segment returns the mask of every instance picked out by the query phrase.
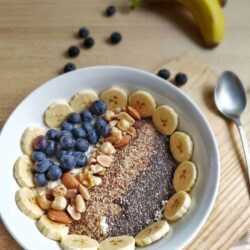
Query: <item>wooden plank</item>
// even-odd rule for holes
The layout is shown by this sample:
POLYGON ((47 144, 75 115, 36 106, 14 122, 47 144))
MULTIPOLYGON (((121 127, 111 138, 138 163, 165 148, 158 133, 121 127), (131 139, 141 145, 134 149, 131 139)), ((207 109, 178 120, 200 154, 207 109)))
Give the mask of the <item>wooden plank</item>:
MULTIPOLYGON (((189 79, 188 83, 180 89, 192 98, 206 116, 215 134, 219 148, 221 161, 221 178, 219 192, 214 209, 202 229, 197 236, 186 249, 194 250, 195 249, 203 250, 214 249, 227 249, 250 228, 250 214, 248 185, 249 185, 244 157, 238 132, 232 123, 221 116, 216 109, 213 99, 213 93, 217 78, 217 74, 214 71, 190 54, 185 54, 173 60, 171 60, 157 69, 164 68, 168 68, 171 72, 171 82, 177 72, 183 72, 187 74, 189 79)), ((249 146, 250 144, 250 126, 248 126, 250 119, 250 106, 249 103, 242 117, 242 122, 248 138, 249 146)), ((250 99, 250 85, 246 85, 248 99, 250 99)))

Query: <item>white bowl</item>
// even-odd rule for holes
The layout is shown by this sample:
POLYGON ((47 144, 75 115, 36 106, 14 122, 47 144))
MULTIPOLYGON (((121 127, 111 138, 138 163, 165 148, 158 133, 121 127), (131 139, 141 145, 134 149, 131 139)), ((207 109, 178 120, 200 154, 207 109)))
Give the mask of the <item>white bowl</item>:
POLYGON ((187 245, 194 237, 198 232, 206 220, 214 204, 218 188, 220 167, 218 151, 215 139, 206 119, 196 105, 184 94, 178 89, 166 81, 152 74, 143 71, 125 67, 107 66, 100 66, 81 69, 73 72, 62 75, 51 80, 34 91, 26 98, 22 102, 11 115, 2 130, 0 138, 0 158, 1 168, 0 181, 1 185, 0 192, 0 205, 1 217, 8 230, 11 234, 23 248, 29 250, 60 249, 59 244, 44 237, 38 230, 34 221, 23 214, 18 208, 15 201, 15 193, 19 188, 13 176, 13 165, 18 156, 22 154, 20 146, 20 138, 22 133, 27 126, 33 123, 43 126, 43 114, 48 105, 59 99, 69 100, 76 92, 86 89, 92 89, 98 92, 102 90, 115 85, 120 86, 129 92, 139 89, 144 89, 150 91, 157 101, 157 105, 164 104, 169 104, 176 110, 179 115, 179 129, 190 134, 194 142, 194 149, 193 160, 196 164, 198 168, 198 179, 194 188, 191 194, 192 198, 192 206, 187 215, 177 222, 172 224, 170 233, 164 238, 150 246, 141 249, 153 250, 180 249, 187 245))

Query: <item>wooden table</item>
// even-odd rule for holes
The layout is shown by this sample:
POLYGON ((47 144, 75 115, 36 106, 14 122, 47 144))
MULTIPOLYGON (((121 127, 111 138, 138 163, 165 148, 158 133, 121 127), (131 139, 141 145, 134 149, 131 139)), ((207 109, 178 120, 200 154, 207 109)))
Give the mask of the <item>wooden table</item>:
MULTIPOLYGON (((69 61, 75 62, 79 68, 88 66, 108 64, 117 65, 125 65, 152 71, 170 59, 188 51, 195 55, 219 73, 226 69, 231 69, 238 73, 245 84, 250 82, 249 65, 250 57, 250 20, 249 16, 250 0, 244 0, 230 1, 224 10, 226 18, 227 30, 225 39, 221 45, 212 50, 205 49, 194 25, 183 14, 183 9, 174 4, 162 4, 139 9, 134 12, 127 12, 126 1, 116 0, 111 1, 105 0, 100 1, 96 0, 41 0, 0 0, 0 117, 0 125, 2 126, 9 115, 19 102, 30 92, 44 82, 60 73, 65 63, 69 61), (80 26, 88 27, 97 44, 90 50, 81 49, 81 56, 71 61, 65 56, 65 52, 70 45, 81 45, 82 41, 75 36, 80 26), (121 44, 112 46, 107 43, 107 38, 112 31, 120 31, 124 37, 121 44), (109 4, 114 4, 119 8, 119 12, 112 18, 104 17, 103 12, 109 4)), ((2 224, 0 224, 0 250, 9 249, 16 250, 21 248, 11 237, 2 224)), ((217 244, 222 250, 224 242, 232 243, 237 240, 233 232, 225 234, 221 233, 217 235, 222 244, 217 244)), ((198 249, 199 237, 190 244, 189 249, 198 249)), ((243 117, 243 125, 247 127, 247 119, 243 117)), ((250 225, 250 221, 246 220, 245 226, 250 225)), ((250 137, 249 128, 246 135, 250 137)), ((249 83, 246 88, 250 91, 249 83)), ((243 235, 245 230, 240 230, 243 235)))

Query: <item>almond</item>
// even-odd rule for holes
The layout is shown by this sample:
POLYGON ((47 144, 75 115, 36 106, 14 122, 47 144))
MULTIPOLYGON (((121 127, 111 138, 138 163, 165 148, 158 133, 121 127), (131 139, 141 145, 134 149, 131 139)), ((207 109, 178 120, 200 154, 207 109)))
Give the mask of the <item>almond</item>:
POLYGON ((52 193, 55 197, 58 196, 65 196, 67 193, 67 188, 62 184, 57 185, 54 189, 53 187, 52 193))
POLYGON ((69 172, 68 172, 64 174, 63 174, 61 178, 61 180, 65 187, 69 189, 76 188, 78 187, 78 182, 76 178, 69 172))
POLYGON ((45 192, 42 193, 37 195, 36 197, 36 201, 40 208, 42 208, 44 210, 49 210, 51 207, 52 202, 47 199, 46 194, 45 192))
POLYGON ((110 167, 110 166, 113 161, 113 160, 110 156, 106 155, 100 155, 98 156, 97 157, 97 162, 102 166, 106 167, 110 167))
POLYGON ((86 208, 85 202, 84 201, 81 195, 79 193, 76 197, 76 210, 81 213, 85 212, 86 208))
POLYGON ((120 112, 117 116, 118 119, 120 120, 124 119, 128 121, 129 123, 134 124, 135 122, 134 118, 129 115, 128 113, 124 112, 120 112))
POLYGON ((104 141, 107 142, 111 142, 109 143, 114 144, 116 142, 116 138, 112 135, 108 135, 110 136, 105 137, 104 141))
POLYGON ((127 106, 127 111, 134 119, 139 120, 141 119, 141 117, 138 111, 132 107, 131 106, 127 106))
POLYGON ((81 213, 80 213, 77 211, 75 206, 68 205, 67 210, 70 215, 72 219, 76 220, 80 220, 81 218, 81 213))
POLYGON ((48 217, 53 221, 61 223, 68 224, 72 222, 72 220, 68 214, 66 212, 52 209, 50 209, 48 213, 48 217))
POLYGON ((123 135, 122 141, 121 139, 118 143, 114 144, 114 147, 117 149, 121 148, 129 144, 131 140, 131 135, 125 135, 124 137, 123 135))
POLYGON ((72 199, 71 198, 75 196, 76 196, 77 192, 77 189, 68 189, 67 191, 66 198, 72 199))
POLYGON ((90 199, 90 195, 88 189, 81 184, 79 184, 78 188, 80 193, 85 200, 89 200, 90 199))

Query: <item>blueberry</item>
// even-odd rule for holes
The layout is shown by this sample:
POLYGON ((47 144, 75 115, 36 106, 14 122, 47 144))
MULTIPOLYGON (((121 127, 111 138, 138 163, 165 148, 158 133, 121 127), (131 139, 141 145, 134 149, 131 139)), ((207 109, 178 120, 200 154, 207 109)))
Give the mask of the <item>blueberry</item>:
POLYGON ((43 173, 36 173, 34 176, 34 181, 37 187, 38 186, 45 186, 48 182, 48 181, 45 174, 43 173))
POLYGON ((62 131, 59 133, 58 132, 57 140, 60 140, 62 136, 67 136, 65 135, 73 137, 72 132, 70 131, 64 130, 62 131))
POLYGON ((110 36, 110 40, 112 44, 118 44, 122 39, 122 35, 118 32, 113 32, 110 36))
POLYGON ((70 48, 69 46, 68 52, 68 56, 71 57, 75 57, 79 55, 80 51, 80 49, 76 46, 71 46, 70 48))
POLYGON ((51 140, 56 140, 59 132, 55 129, 49 129, 46 134, 47 138, 51 140))
POLYGON ((72 112, 68 117, 68 121, 73 124, 77 124, 81 123, 81 117, 78 113, 74 112, 72 112))
POLYGON ((67 63, 66 65, 65 63, 64 70, 63 68, 64 73, 68 73, 68 72, 76 70, 76 68, 75 64, 71 63, 67 63))
POLYGON ((83 122, 82 126, 85 130, 87 132, 94 129, 90 122, 83 122))
POLYGON ((47 143, 47 145, 44 151, 47 156, 50 157, 54 155, 56 151, 56 145, 55 141, 51 140, 48 140, 47 143))
POLYGON ((42 151, 46 148, 47 144, 47 140, 46 137, 41 135, 41 136, 36 137, 33 143, 34 147, 35 150, 39 150, 42 151))
POLYGON ((80 28, 78 33, 79 37, 84 38, 88 37, 89 33, 90 33, 88 29, 84 27, 82 27, 80 28))
POLYGON ((99 118, 95 121, 95 125, 94 125, 97 131, 97 132, 100 136, 104 136, 104 137, 109 135, 110 130, 110 126, 108 124, 104 119, 100 118, 99 118))
POLYGON ((161 69, 161 71, 160 69, 157 75, 162 78, 166 80, 170 78, 170 74, 169 70, 165 69, 161 69))
POLYGON ((75 139, 76 137, 76 139, 79 138, 86 138, 86 134, 85 130, 81 127, 75 127, 72 131, 72 133, 75 139))
POLYGON ((91 37, 87 37, 84 41, 83 45, 84 45, 85 48, 90 48, 94 46, 95 42, 95 40, 91 37))
POLYGON ((85 111, 81 112, 81 115, 80 113, 83 122, 91 122, 93 118, 93 117, 90 111, 88 110, 83 110, 85 111))
POLYGON ((70 122, 64 121, 61 125, 61 129, 64 130, 71 131, 74 127, 72 123, 70 122))
POLYGON ((96 144, 98 142, 99 138, 95 130, 93 129, 91 130, 86 131, 86 137, 89 142, 93 144, 96 144))
POLYGON ((112 16, 116 13, 116 9, 114 5, 113 7, 112 5, 108 7, 107 7, 106 11, 106 15, 110 17, 111 16, 112 16))
POLYGON ((52 165, 52 162, 50 160, 46 159, 44 160, 39 160, 35 162, 34 167, 35 170, 40 173, 46 172, 48 168, 52 165))
POLYGON ((180 86, 185 84, 188 80, 188 78, 186 74, 182 73, 178 73, 177 75, 176 73, 175 80, 176 85, 180 86))
POLYGON ((46 159, 46 156, 44 152, 38 151, 34 151, 32 154, 32 160, 35 161, 41 161, 46 159))
POLYGON ((60 143, 62 147, 62 149, 70 149, 74 147, 75 143, 75 141, 71 136, 65 135, 66 136, 62 136, 60 140, 60 143))
POLYGON ((94 101, 91 106, 90 109, 91 113, 99 116, 104 114, 107 108, 107 104, 104 101, 100 100, 96 100, 98 101, 94 101))
POLYGON ((47 172, 47 176, 48 180, 55 181, 59 179, 60 179, 60 178, 62 175, 62 171, 59 166, 60 165, 53 164, 55 165, 50 166, 47 172))
POLYGON ((60 160, 62 156, 63 155, 67 153, 67 151, 63 150, 61 147, 61 145, 57 145, 56 153, 55 153, 57 161, 58 160, 60 160))
POLYGON ((76 140, 75 146, 75 150, 83 152, 87 152, 89 147, 89 142, 85 139, 80 138, 76 140))
POLYGON ((88 160, 86 155, 82 152, 74 152, 74 154, 76 161, 76 167, 78 168, 83 167, 87 165, 87 160, 88 160))
POLYGON ((64 153, 60 159, 60 163, 63 170, 68 171, 74 169, 76 166, 76 160, 74 156, 75 155, 72 155, 68 153, 65 154, 64 153))

